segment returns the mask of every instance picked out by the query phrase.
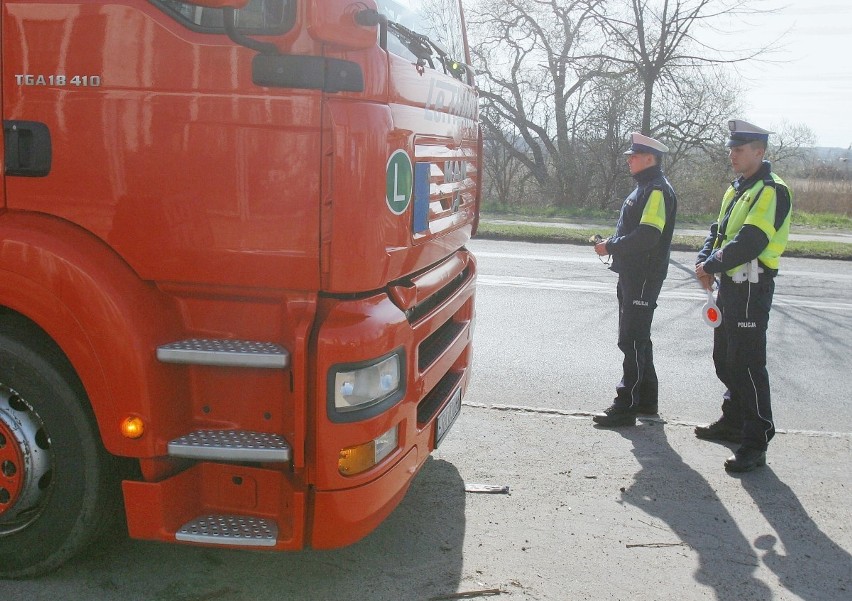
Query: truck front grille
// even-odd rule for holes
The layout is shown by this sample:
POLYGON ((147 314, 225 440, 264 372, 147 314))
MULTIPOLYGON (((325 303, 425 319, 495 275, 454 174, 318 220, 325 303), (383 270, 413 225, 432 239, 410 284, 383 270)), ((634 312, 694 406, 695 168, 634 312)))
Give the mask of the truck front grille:
POLYGON ((462 286, 470 274, 470 267, 468 267, 448 283, 448 284, 425 300, 414 307, 406 313, 407 320, 411 323, 417 322, 434 309, 439 306, 462 286))
POLYGON ((460 323, 451 319, 422 341, 418 348, 418 368, 421 373, 425 371, 442 355, 445 350, 449 348, 465 327, 465 323, 460 323))
POLYGON ((457 387, 462 377, 461 373, 451 371, 446 374, 438 383, 420 402, 417 409, 417 420, 420 428, 429 421, 457 387))

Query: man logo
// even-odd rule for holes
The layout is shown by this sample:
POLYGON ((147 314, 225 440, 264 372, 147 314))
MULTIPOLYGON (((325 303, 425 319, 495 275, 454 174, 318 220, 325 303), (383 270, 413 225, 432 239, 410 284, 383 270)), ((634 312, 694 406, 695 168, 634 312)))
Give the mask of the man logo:
POLYGON ((463 182, 467 176, 467 165, 466 161, 444 161, 444 179, 445 183, 463 182))

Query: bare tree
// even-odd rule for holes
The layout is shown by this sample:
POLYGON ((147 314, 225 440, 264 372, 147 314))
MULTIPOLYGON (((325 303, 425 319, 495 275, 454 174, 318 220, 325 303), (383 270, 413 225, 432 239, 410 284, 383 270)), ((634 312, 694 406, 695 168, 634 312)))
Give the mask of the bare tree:
POLYGON ((808 158, 807 149, 812 148, 816 143, 816 136, 811 128, 803 124, 793 123, 784 121, 771 127, 776 133, 770 137, 770 146, 768 150, 768 157, 775 164, 779 164, 795 168, 803 168, 808 158))
POLYGON ((676 87, 664 87, 655 99, 656 119, 670 150, 665 161, 665 169, 678 194, 679 208, 682 212, 712 212, 716 210, 721 192, 730 180, 731 175, 727 149, 724 144, 728 136, 727 122, 730 116, 741 113, 739 88, 715 66, 706 69, 684 72, 676 87))
MULTIPOLYGON (((740 112, 738 88, 726 77, 712 69, 687 72, 674 88, 665 88, 656 98, 658 134, 671 149, 664 159, 664 167, 671 180, 678 184, 689 182, 692 190, 700 180, 709 179, 708 189, 723 183, 727 160, 724 144, 727 131, 725 125, 729 116, 740 112)), ((641 118, 641 108, 637 101, 641 94, 641 85, 630 77, 617 80, 600 80, 593 86, 595 91, 590 99, 593 109, 587 121, 588 126, 579 133, 584 142, 589 163, 585 170, 595 187, 592 194, 599 200, 595 205, 602 209, 617 206, 632 184, 624 163, 623 153, 628 132, 634 131, 641 118)))
POLYGON ((589 38, 594 24, 591 13, 605 0, 483 0, 472 10, 469 20, 477 38, 475 60, 480 74, 481 96, 483 100, 482 122, 491 135, 503 145, 504 149, 526 167, 544 192, 560 205, 575 204, 582 201, 584 194, 581 172, 577 164, 575 131, 582 116, 580 97, 585 85, 605 72, 602 59, 576 59, 586 53, 580 45, 589 38), (502 122, 512 122, 523 143, 522 147, 502 134, 502 122))
POLYGON ((641 132, 651 136, 662 129, 661 125, 652 126, 652 113, 655 107, 654 95, 658 88, 665 87, 676 91, 684 71, 715 65, 737 63, 752 59, 767 51, 770 47, 722 49, 709 45, 696 37, 698 31, 712 30, 724 20, 768 12, 755 8, 756 0, 628 0, 626 10, 622 2, 603 4, 595 7, 595 15, 607 38, 606 50, 598 56, 622 65, 635 74, 642 88, 642 111, 641 132))
POLYGON ((593 83, 585 100, 590 111, 577 136, 583 140, 583 152, 585 159, 584 171, 591 183, 589 206, 600 209, 613 209, 619 207, 632 186, 624 155, 628 134, 640 117, 635 99, 639 89, 632 78, 600 78, 593 83))
POLYGON ((485 197, 502 205, 511 205, 516 199, 525 197, 525 185, 530 176, 530 172, 520 163, 514 152, 509 152, 504 142, 508 141, 513 149, 524 149, 524 144, 511 124, 505 124, 505 129, 498 138, 487 132, 484 141, 484 154, 483 161, 485 197))
POLYGON ((478 0, 470 0, 469 22, 482 98, 482 122, 490 138, 527 170, 543 196, 557 206, 611 208, 617 205, 631 184, 622 156, 628 132, 638 130, 663 140, 672 150, 665 163, 668 175, 696 181, 698 165, 709 166, 713 182, 701 188, 713 188, 726 165, 724 124, 731 115, 740 114, 737 86, 721 73, 723 65, 748 60, 766 49, 717 50, 701 42, 692 32, 725 25, 725 20, 761 13, 751 6, 764 0, 478 0))

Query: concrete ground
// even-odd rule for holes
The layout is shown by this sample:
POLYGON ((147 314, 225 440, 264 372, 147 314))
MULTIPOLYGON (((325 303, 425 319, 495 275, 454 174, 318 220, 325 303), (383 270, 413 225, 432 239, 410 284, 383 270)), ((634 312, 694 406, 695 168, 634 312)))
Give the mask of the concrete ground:
POLYGON ((772 443, 767 467, 745 475, 731 476, 721 466, 734 446, 697 440, 689 423, 647 419, 635 427, 613 430, 597 429, 583 413, 496 405, 467 406, 447 444, 435 456, 454 464, 463 481, 510 485, 510 496, 466 494, 466 530, 461 591, 498 586, 510 598, 566 600, 580 599, 657 600, 661 599, 778 600, 809 599, 822 601, 852 599, 852 513, 848 500, 852 485, 852 436, 844 433, 781 432, 772 443))
POLYGON ((767 466, 749 474, 730 476, 721 467, 731 447, 695 439, 691 424, 660 419, 617 430, 595 429, 589 416, 580 412, 467 402, 442 446, 425 465, 402 504, 373 534, 346 549, 285 554, 209 549, 117 539, 97 547, 47 577, 29 581, 0 581, 0 599, 91 601, 431 601, 460 598, 553 601, 599 600, 844 601, 852 598, 852 526, 850 522, 852 435, 840 433, 780 432, 773 441, 767 466), (507 495, 469 492, 484 484, 510 487, 507 495))

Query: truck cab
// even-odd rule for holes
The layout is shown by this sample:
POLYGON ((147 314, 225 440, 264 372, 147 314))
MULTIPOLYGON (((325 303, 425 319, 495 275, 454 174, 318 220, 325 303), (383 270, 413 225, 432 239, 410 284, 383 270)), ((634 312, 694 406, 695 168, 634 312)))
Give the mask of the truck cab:
POLYGON ((476 91, 460 2, 456 0, 203 0, 41 1, 0 0, 4 161, 0 194, 0 567, 2 577, 34 576, 54 568, 89 544, 121 504, 131 537, 188 544, 282 550, 337 547, 355 542, 375 528, 401 500, 416 473, 453 424, 469 383, 477 261, 464 246, 477 229, 481 146, 476 91))

